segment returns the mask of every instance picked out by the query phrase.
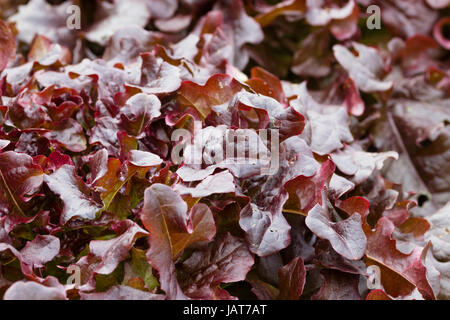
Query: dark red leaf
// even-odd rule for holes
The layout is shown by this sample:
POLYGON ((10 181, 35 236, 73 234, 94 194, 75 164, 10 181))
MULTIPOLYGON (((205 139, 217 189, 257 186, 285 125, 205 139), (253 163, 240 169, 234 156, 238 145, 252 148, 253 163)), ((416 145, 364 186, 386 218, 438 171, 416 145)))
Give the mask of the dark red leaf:
POLYGON ((318 292, 312 296, 312 300, 362 300, 358 290, 359 276, 353 274, 345 273, 338 271, 326 269, 320 272, 323 279, 323 283, 318 292))
POLYGON ((91 220, 95 219, 96 213, 103 207, 98 202, 94 201, 91 197, 89 189, 79 176, 76 175, 75 167, 71 165, 65 164, 53 173, 44 176, 44 180, 50 189, 59 196, 63 203, 64 207, 61 218, 62 223, 67 223, 72 217, 91 220))
POLYGON ((215 107, 222 105, 229 102, 233 98, 234 94, 238 92, 244 88, 244 85, 227 75, 217 74, 213 76, 202 86, 190 81, 183 81, 183 82, 179 90, 179 100, 181 104, 188 107, 192 106, 205 118, 213 111, 215 107))
POLYGON ((38 191, 42 184, 43 180, 43 171, 41 167, 33 162, 33 158, 25 154, 18 153, 11 151, 0 153, 1 197, 0 195, 1 203, 2 213, 7 214, 16 211, 22 215, 26 215, 22 208, 23 203, 27 201, 32 195, 38 191))
POLYGON ((180 196, 169 187, 161 184, 154 184, 145 191, 144 204, 140 216, 146 229, 150 232, 149 239, 150 248, 147 253, 147 258, 150 264, 159 272, 161 287, 165 292, 169 299, 186 299, 185 295, 180 287, 176 278, 175 264, 172 260, 173 253, 171 239, 171 233, 192 233, 192 226, 188 226, 187 206, 180 196))
POLYGON ((187 295, 195 299, 217 299, 219 294, 221 299, 225 297, 231 298, 225 290, 220 288, 220 284, 225 283, 230 283, 244 280, 253 263, 253 258, 246 245, 243 241, 228 233, 212 243, 204 250, 196 251, 186 260, 182 263, 181 270, 180 281, 187 295))
POLYGON ((428 282, 426 275, 426 269, 422 263, 421 256, 423 248, 417 246, 411 253, 406 254, 399 251, 396 246, 396 240, 391 238, 394 228, 393 223, 386 218, 381 218, 378 222, 375 230, 367 231, 367 248, 366 255, 368 264, 380 266, 381 272, 381 281, 386 292, 391 296, 396 297, 409 295, 416 287, 425 298, 430 299, 434 299, 434 294, 428 282))
POLYGON ((280 294, 278 298, 282 300, 298 300, 302 294, 306 279, 306 270, 302 258, 299 257, 294 259, 288 264, 279 269, 278 274, 279 279, 280 283, 280 294))
POLYGON ((0 71, 6 68, 8 64, 15 56, 15 41, 14 36, 12 32, 6 23, 0 20, 0 71))
POLYGON ((335 222, 331 221, 330 215, 326 207, 323 207, 318 204, 309 211, 305 221, 308 228, 321 238, 329 240, 334 249, 343 256, 351 260, 358 260, 362 258, 365 252, 367 240, 362 228, 361 216, 358 214, 354 214, 345 220, 335 222))

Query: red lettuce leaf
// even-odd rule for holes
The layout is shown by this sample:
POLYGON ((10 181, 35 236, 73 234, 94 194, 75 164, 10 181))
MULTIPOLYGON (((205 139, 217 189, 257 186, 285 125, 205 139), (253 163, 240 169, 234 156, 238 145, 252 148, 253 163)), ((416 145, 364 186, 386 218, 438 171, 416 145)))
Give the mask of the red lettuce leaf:
POLYGON ((253 258, 246 245, 241 239, 234 237, 228 233, 216 240, 205 249, 200 251, 196 251, 186 260, 182 263, 179 277, 186 294, 195 299, 203 299, 232 298, 225 289, 220 288, 220 284, 225 283, 230 283, 244 280, 253 263, 253 258))
POLYGON ((323 280, 323 283, 318 292, 313 295, 312 298, 314 300, 362 300, 358 290, 359 276, 354 274, 344 273, 334 270, 328 270, 326 269, 320 272, 323 280))
POLYGON ((0 41, 1 46, 0 53, 0 71, 6 68, 10 60, 12 60, 15 56, 15 39, 13 34, 11 30, 6 23, 0 20, 0 41))
POLYGON ((90 220, 95 219, 97 213, 102 207, 102 205, 91 198, 91 192, 84 182, 76 174, 75 167, 71 165, 65 164, 58 169, 53 173, 44 176, 44 180, 50 189, 59 196, 63 203, 64 207, 61 217, 61 222, 65 223, 74 218, 86 219, 90 220))

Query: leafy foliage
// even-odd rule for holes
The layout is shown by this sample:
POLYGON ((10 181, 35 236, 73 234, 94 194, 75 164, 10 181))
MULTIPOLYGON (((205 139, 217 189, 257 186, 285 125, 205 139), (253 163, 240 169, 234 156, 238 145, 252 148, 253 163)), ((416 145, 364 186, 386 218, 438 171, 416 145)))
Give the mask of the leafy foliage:
POLYGON ((449 0, 324 1, 170 0, 59 1, 32 0, 0 2, 0 240, 0 299, 125 299, 148 300, 177 299, 365 299, 369 300, 450 299, 450 77, 449 0), (367 29, 367 6, 375 4, 381 8, 382 30, 367 29), (72 4, 81 8, 80 31, 67 28, 68 9, 72 4), (379 287, 371 287, 369 269, 379 270, 379 287), (172 139, 179 129, 190 137, 186 140, 172 139), (187 144, 201 137, 207 137, 201 146, 187 144), (258 150, 270 156, 271 161, 258 157, 258 150), (173 155, 182 149, 182 161, 176 161, 173 155), (274 171, 265 171, 275 160, 274 171), (194 162, 197 153, 203 162, 194 162))

